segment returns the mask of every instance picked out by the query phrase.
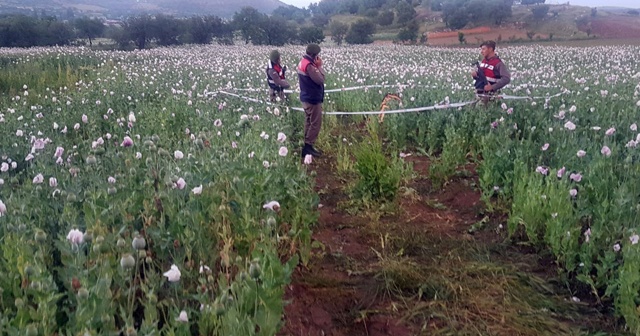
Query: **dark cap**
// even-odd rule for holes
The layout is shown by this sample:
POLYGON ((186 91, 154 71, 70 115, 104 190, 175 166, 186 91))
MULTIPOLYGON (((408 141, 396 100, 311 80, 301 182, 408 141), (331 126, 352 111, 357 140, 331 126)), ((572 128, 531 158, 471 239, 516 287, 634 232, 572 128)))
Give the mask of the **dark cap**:
POLYGON ((272 63, 277 63, 278 59, 280 58, 280 54, 278 50, 274 50, 270 52, 269 58, 272 63))
POLYGON ((495 50, 496 46, 496 42, 491 40, 487 41, 486 41, 481 44, 480 47, 485 46, 494 50, 495 50))
POLYGON ((309 44, 306 49, 306 54, 310 55, 311 56, 317 56, 321 51, 321 49, 319 45, 314 43, 310 44, 309 44))

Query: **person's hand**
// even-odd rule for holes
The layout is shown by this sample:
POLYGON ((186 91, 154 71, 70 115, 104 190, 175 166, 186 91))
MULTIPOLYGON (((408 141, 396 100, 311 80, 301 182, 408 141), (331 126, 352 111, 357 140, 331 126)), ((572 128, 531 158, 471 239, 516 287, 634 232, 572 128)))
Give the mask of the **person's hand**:
POLYGON ((473 71, 472 70, 471 75, 473 78, 477 77, 477 71, 473 71))
POLYGON ((492 91, 493 89, 491 85, 489 84, 488 84, 484 86, 484 90, 487 91, 492 91))
POLYGON ((315 60, 315 63, 317 67, 321 67, 323 63, 322 58, 321 60, 320 56, 317 56, 315 60))

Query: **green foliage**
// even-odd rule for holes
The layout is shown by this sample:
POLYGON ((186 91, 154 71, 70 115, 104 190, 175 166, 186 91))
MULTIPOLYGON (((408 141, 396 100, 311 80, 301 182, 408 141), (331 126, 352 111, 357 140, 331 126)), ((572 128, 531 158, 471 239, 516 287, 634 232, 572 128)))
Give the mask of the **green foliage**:
POLYGON ((466 156, 468 149, 468 145, 464 136, 458 131, 451 127, 447 127, 445 130, 445 135, 446 139, 440 157, 432 161, 429 167, 429 176, 435 189, 438 189, 453 177, 459 167, 466 163, 466 156))
POLYGON ((543 20, 547 15, 549 11, 549 5, 539 5, 537 6, 536 6, 531 9, 534 19, 537 21, 543 20))
POLYGON ((401 25, 405 24, 410 21, 413 20, 416 15, 416 12, 412 4, 404 0, 400 0, 396 6, 397 19, 397 23, 401 25))
POLYGON ((366 137, 356 150, 355 154, 356 160, 356 164, 355 168, 358 173, 358 180, 354 192, 355 199, 361 199, 366 203, 367 201, 384 202, 393 202, 396 198, 402 175, 402 163, 396 159, 392 161, 387 158, 383 152, 381 143, 376 134, 374 133, 366 137))
POLYGON ((21 15, 11 15, 0 18, 0 47, 21 47, 67 45, 73 40, 74 36, 73 30, 70 24, 59 21, 53 17, 44 17, 39 19, 32 17, 21 15))
POLYGON ((347 34, 345 38, 345 41, 350 44, 368 44, 373 43, 372 36, 375 32, 375 25, 372 20, 365 19, 361 19, 351 24, 351 25, 347 34))
POLYGON ((304 44, 315 43, 319 44, 323 42, 325 38, 324 34, 321 28, 315 27, 301 27, 298 35, 300 43, 304 44))
POLYGON ((465 44, 466 42, 465 34, 463 32, 459 31, 458 34, 458 40, 460 44, 465 44))
POLYGON ((476 24, 490 23, 499 25, 512 16, 512 1, 508 0, 446 0, 437 4, 437 8, 441 7, 443 18, 448 27, 452 29, 460 29, 464 27, 470 22, 476 24))
POLYGON ((397 40, 404 42, 416 42, 418 35, 419 28, 418 24, 414 21, 412 21, 405 27, 401 29, 397 36, 397 40))
POLYGON ((79 36, 86 37, 89 41, 90 45, 92 45, 92 40, 103 35, 105 28, 104 24, 99 20, 95 19, 91 19, 84 17, 86 18, 81 18, 77 19, 74 23, 75 28, 78 30, 79 36))
POLYGON ((332 40, 336 43, 336 44, 341 45, 349 29, 348 25, 338 21, 332 21, 329 27, 330 32, 332 40))
POLYGON ((377 23, 381 26, 389 26, 393 23, 395 18, 395 14, 393 11, 389 10, 384 10, 379 13, 379 14, 377 18, 377 23))

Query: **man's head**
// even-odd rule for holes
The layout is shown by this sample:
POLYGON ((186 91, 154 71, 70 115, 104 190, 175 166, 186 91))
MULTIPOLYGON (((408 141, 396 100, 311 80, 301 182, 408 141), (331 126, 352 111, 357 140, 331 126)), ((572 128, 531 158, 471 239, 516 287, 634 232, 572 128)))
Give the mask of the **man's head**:
POLYGON ((320 46, 314 43, 310 44, 309 44, 306 49, 306 54, 312 57, 313 58, 317 57, 321 51, 321 50, 320 46))
POLYGON ((495 51, 496 45, 495 41, 486 41, 481 44, 481 53, 483 57, 487 58, 491 57, 495 55, 495 51))
POLYGON ((271 62, 275 64, 281 63, 280 62, 280 54, 278 50, 272 50, 269 56, 271 62))

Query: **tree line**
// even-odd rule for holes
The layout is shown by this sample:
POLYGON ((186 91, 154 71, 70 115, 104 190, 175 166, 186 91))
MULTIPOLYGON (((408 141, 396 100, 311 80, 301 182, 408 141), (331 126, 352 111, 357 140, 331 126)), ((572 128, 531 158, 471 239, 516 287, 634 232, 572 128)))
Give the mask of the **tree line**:
POLYGON ((151 45, 166 46, 184 44, 204 44, 215 42, 222 44, 232 44, 236 38, 257 45, 273 45, 318 43, 325 40, 324 32, 329 31, 334 41, 338 43, 362 44, 373 42, 372 36, 378 27, 395 26, 401 29, 398 38, 405 41, 416 40, 419 25, 415 20, 416 14, 415 7, 426 0, 324 0, 301 9, 293 6, 282 6, 273 11, 272 15, 266 15, 251 7, 246 7, 236 13, 230 21, 216 16, 206 16, 181 18, 165 15, 139 15, 125 19, 120 26, 106 27, 100 20, 87 18, 76 18, 72 15, 63 17, 47 16, 7 15, 0 17, 0 47, 20 47, 65 45, 88 42, 91 46, 96 38, 105 37, 112 39, 120 49, 138 48, 143 49, 151 45), (349 25, 330 19, 336 14, 357 14, 365 17, 349 25))

